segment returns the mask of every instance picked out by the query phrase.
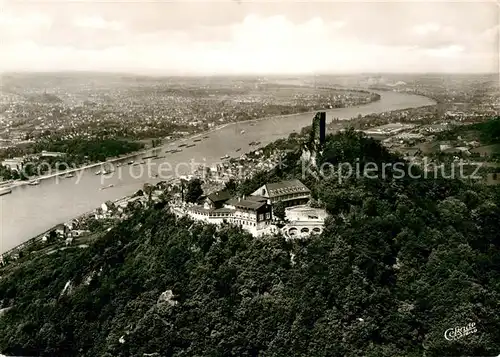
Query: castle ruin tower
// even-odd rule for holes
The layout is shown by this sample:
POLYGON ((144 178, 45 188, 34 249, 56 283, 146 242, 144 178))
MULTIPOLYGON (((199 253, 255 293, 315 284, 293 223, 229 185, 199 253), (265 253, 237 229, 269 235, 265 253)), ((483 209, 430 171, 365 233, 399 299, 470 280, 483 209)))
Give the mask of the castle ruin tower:
POLYGON ((326 136, 326 112, 317 112, 313 120, 312 129, 312 140, 316 147, 324 144, 326 136))

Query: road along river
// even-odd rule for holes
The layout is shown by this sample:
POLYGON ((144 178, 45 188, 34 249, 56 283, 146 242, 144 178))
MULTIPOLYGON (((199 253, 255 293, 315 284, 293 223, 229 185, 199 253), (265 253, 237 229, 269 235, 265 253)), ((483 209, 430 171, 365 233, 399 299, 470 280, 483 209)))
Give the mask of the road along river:
MULTIPOLYGON (((53 177, 42 180, 39 185, 33 186, 26 185, 13 188, 11 194, 0 196, 0 253, 5 252, 57 224, 65 222, 97 207, 106 200, 114 200, 130 194, 143 187, 144 182, 159 182, 148 174, 145 165, 125 165, 129 160, 142 161, 146 154, 141 154, 136 157, 124 160, 124 164, 113 174, 106 176, 96 175, 97 167, 85 169, 75 173, 74 177, 70 178, 53 177), (109 185, 114 187, 101 189, 109 185)), ((172 146, 165 147, 157 152, 164 158, 154 160, 152 175, 158 173, 156 167, 165 162, 161 176, 177 174, 183 175, 191 172, 192 162, 209 165, 220 161, 223 155, 237 156, 256 148, 248 144, 253 141, 259 141, 261 146, 287 136, 294 131, 299 132, 301 128, 311 124, 314 113, 303 113, 294 115, 268 118, 256 121, 230 124, 212 132, 199 136, 200 141, 186 140, 186 144, 197 144, 191 147, 183 147, 181 152, 165 154, 165 150, 177 148, 183 141, 178 141, 172 146)), ((354 107, 327 110, 327 121, 337 118, 346 119, 368 114, 433 105, 434 101, 428 98, 416 95, 393 92, 376 92, 382 96, 379 101, 354 107)))

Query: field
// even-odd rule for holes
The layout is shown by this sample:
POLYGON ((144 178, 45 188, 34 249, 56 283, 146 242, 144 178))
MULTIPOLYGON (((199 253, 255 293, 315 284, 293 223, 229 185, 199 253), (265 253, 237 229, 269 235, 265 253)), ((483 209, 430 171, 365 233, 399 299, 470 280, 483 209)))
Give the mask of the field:
POLYGON ((478 153, 482 156, 491 156, 492 154, 500 152, 500 144, 495 144, 491 145, 481 146, 470 150, 471 153, 478 153))

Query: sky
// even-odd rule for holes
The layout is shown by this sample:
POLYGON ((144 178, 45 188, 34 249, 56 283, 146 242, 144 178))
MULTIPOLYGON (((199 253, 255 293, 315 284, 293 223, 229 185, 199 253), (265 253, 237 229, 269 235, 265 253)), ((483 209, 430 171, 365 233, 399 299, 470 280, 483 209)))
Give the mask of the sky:
POLYGON ((500 6, 496 1, 441 2, 431 1, 342 2, 338 1, 243 1, 229 0, 209 1, 51 0, 0 0, 0 71, 103 71, 164 74, 169 75, 210 74, 286 74, 388 72, 499 72, 499 40, 500 6))

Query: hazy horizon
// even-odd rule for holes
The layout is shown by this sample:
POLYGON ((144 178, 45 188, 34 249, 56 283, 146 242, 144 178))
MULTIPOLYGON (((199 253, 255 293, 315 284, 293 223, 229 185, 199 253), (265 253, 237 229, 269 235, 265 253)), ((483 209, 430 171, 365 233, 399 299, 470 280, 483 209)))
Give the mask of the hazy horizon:
POLYGON ((455 75, 466 76, 497 76, 499 72, 361 72, 336 72, 314 73, 243 73, 215 73, 205 74, 195 73, 173 74, 166 74, 158 72, 137 71, 127 71, 97 70, 81 70, 75 69, 73 70, 40 70, 36 71, 30 70, 0 71, 0 75, 17 75, 56 74, 85 74, 108 75, 142 76, 149 77, 260 77, 309 77, 313 76, 317 77, 324 76, 380 76, 403 75, 447 75, 451 76, 455 75))
POLYGON ((110 2, 45 0, 28 2, 4 0, 0 14, 0 73, 21 72, 91 72, 170 76, 250 75, 288 75, 416 74, 437 73, 490 74, 499 73, 499 38, 500 8, 494 1, 444 2, 331 2, 299 3, 286 1, 273 3, 224 1, 218 2, 110 2))

